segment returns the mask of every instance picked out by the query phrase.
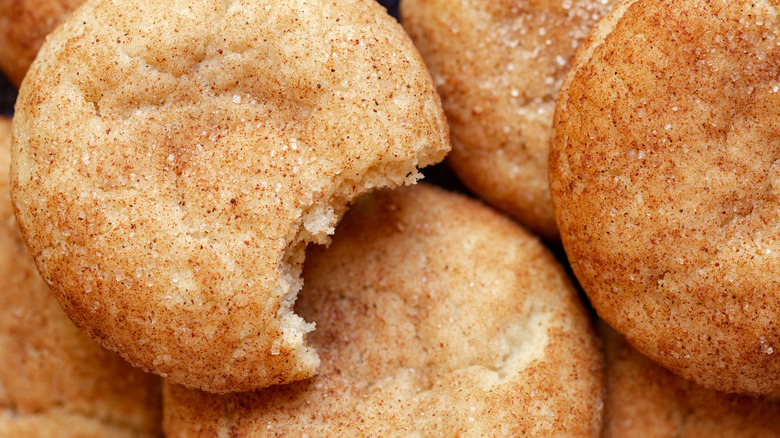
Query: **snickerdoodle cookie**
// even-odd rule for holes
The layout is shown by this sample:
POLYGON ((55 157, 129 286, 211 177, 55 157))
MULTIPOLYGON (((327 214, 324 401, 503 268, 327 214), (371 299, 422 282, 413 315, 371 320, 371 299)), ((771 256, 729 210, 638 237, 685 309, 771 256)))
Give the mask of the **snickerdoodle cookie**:
POLYGON ((0 68, 11 83, 18 87, 47 35, 78 6, 85 0, 5 0, 0 2, 0 68))
POLYGON ((387 190, 359 199, 344 218, 329 248, 314 247, 307 257, 298 312, 318 325, 309 338, 322 354, 321 372, 311 379, 252 393, 215 395, 166 384, 164 428, 168 437, 232 435, 241 436, 599 436, 603 388, 601 359, 587 315, 563 269, 537 239, 505 217, 475 201, 425 184, 393 191, 387 190))
POLYGON ((505 211, 549 241, 558 241, 548 184, 547 165, 554 107, 561 81, 570 67, 570 60, 596 21, 609 10, 616 0, 518 0, 506 1, 484 0, 403 0, 401 4, 402 22, 420 51, 434 78, 451 128, 453 149, 446 161, 467 187, 491 204, 505 211))
POLYGON ((8 171, 10 165, 11 123, 9 119, 0 119, 0 303, 0 427, 0 437, 142 437, 155 438, 160 435, 161 403, 159 378, 135 369, 115 354, 105 350, 77 329, 63 312, 51 291, 40 277, 17 227, 10 198, 8 171))
POLYGON ((731 392, 780 395, 780 181, 780 25, 776 9, 765 2, 640 0, 621 3, 599 24, 578 53, 558 101, 550 163, 551 190, 562 241, 574 271, 598 313, 642 353, 675 372, 709 387, 731 392))
POLYGON ((300 271, 307 242, 325 243, 350 199, 375 187, 413 183, 418 177, 417 167, 441 160, 449 148, 446 123, 429 74, 401 27, 374 0, 321 1, 124 1, 94 0, 77 9, 48 39, 22 85, 14 119, 13 192, 19 223, 43 276, 51 283, 62 306, 79 327, 134 364, 188 386, 216 392, 245 391, 313 376, 320 360, 304 339, 314 326, 293 313, 292 307, 301 284, 300 271))
POLYGON ((731 438, 735 437, 752 438, 775 438, 780 436, 780 402, 743 395, 729 394, 705 388, 670 372, 634 350, 619 334, 602 324, 599 330, 604 340, 607 376, 607 396, 604 415, 604 438, 642 437, 647 438, 731 438))

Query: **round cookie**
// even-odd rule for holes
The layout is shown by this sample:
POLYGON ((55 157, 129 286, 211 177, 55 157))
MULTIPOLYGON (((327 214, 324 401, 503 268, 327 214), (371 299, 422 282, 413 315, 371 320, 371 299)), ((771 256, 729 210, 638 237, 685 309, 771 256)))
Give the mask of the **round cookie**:
POLYGON ((11 121, 0 117, 0 232, 0 371, 0 437, 116 437, 155 438, 161 434, 161 406, 160 379, 132 367, 118 356, 102 348, 76 328, 64 314, 51 291, 40 277, 18 230, 11 203, 8 170, 10 165, 11 121))
POLYGON ((402 0, 401 5, 402 23, 421 53, 433 76, 451 129, 453 150, 446 161, 467 187, 489 203, 506 212, 549 241, 559 240, 550 198, 547 169, 554 105, 562 79, 570 66, 570 59, 597 19, 606 13, 617 0, 573 0, 530 1, 402 0))
POLYGON ((537 239, 505 217, 471 199, 423 184, 393 191, 387 190, 359 199, 342 221, 330 246, 311 248, 304 269, 305 285, 295 309, 318 326, 310 338, 323 357, 320 373, 308 380, 251 393, 215 395, 166 384, 164 391, 164 429, 168 437, 229 435, 258 436, 600 436, 603 388, 602 359, 587 315, 563 269, 537 239))
POLYGON ((36 55, 46 36, 77 7, 85 0, 7 0, 0 2, 0 69, 12 84, 19 87, 26 72, 36 55))
POLYGON ((650 438, 728 438, 737 437, 768 438, 780 436, 780 402, 766 399, 720 392, 705 388, 671 373, 637 352, 615 331, 603 324, 598 329, 604 340, 607 377, 607 396, 605 405, 603 438, 641 437, 650 438))
POLYGON ((558 101, 550 161, 550 182, 561 239, 574 272, 598 313, 638 350, 669 369, 704 386, 730 392, 780 395, 780 213, 778 209, 780 125, 775 123, 780 105, 780 34, 774 9, 756 2, 638 0, 622 3, 599 23, 578 53, 558 101))
POLYGON ((13 193, 19 223, 43 276, 51 283, 62 306, 78 326, 135 365, 185 385, 215 392, 244 391, 310 377, 320 361, 304 339, 313 326, 293 313, 292 307, 301 284, 299 276, 307 242, 325 243, 350 199, 375 187, 411 183, 418 178, 417 168, 442 159, 449 148, 447 126, 429 74, 401 27, 374 0, 325 1, 208 1, 191 3, 105 0, 84 3, 50 36, 22 84, 14 118, 13 193))

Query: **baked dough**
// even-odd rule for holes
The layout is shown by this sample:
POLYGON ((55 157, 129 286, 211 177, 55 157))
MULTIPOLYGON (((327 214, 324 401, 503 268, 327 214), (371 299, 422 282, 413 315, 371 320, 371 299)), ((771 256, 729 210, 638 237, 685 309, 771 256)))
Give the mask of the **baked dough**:
POLYGON ((155 438, 160 436, 161 406, 160 379, 132 367, 118 356, 102 348, 75 327, 63 312, 50 290, 40 277, 18 229, 11 204, 8 171, 10 165, 11 119, 0 118, 0 229, 0 342, 0 437, 57 437, 90 438, 115 437, 155 438))
POLYGON ((594 31, 578 53, 558 101, 550 163, 550 181, 557 221, 571 266, 598 314, 641 352, 671 370, 704 386, 730 392, 780 395, 780 212, 777 206, 780 187, 780 126, 777 121, 780 104, 780 29, 775 8, 766 3, 742 1, 685 1, 638 0, 621 3, 594 31))
POLYGON ((245 391, 312 376, 319 362, 316 352, 305 344, 305 335, 314 327, 293 313, 292 306, 301 284, 299 275, 307 242, 325 243, 350 199, 375 187, 413 183, 418 177, 417 168, 441 160, 449 148, 447 126, 429 74, 401 27, 374 0, 322 1, 113 1, 87 1, 49 37, 21 88, 14 121, 13 192, 19 223, 43 276, 51 283, 64 309, 80 328, 139 367, 188 386, 216 392, 245 391))
POLYGON ((705 388, 670 372, 637 352, 615 331, 603 324, 598 329, 604 340, 607 377, 607 396, 604 413, 604 427, 603 438, 641 437, 650 438, 731 438, 735 437, 772 438, 780 436, 780 402, 762 398, 725 393, 705 388))
POLYGON ((402 23, 419 49, 435 80, 451 129, 453 149, 446 162, 470 190, 491 204, 506 212, 550 242, 559 240, 550 198, 547 169, 554 105, 562 79, 570 67, 571 58, 596 21, 610 9, 617 0, 517 0, 507 1, 485 0, 402 0, 401 5, 402 23))
POLYGON ((26 72, 36 55, 46 36, 77 7, 85 0, 5 0, 0 3, 0 69, 12 84, 19 87, 26 72))
POLYGON ((602 360, 588 316, 562 267, 535 237, 498 213, 469 198, 422 184, 391 191, 387 190, 359 199, 344 218, 329 248, 317 247, 310 250, 304 269, 305 284, 296 309, 319 328, 309 336, 322 355, 321 371, 313 379, 245 394, 215 395, 166 384, 164 429, 167 437, 228 436, 457 436, 598 437, 600 432, 603 389, 602 360))

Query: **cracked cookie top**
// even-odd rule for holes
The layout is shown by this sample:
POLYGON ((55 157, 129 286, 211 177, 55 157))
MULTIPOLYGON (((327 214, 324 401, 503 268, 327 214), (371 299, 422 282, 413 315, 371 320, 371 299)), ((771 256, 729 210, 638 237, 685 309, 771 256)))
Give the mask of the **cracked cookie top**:
POLYGON ((553 147, 550 159, 550 181, 556 215, 563 242, 573 270, 598 313, 640 351, 675 372, 706 386, 730 392, 780 395, 780 211, 777 206, 780 187, 780 112, 780 35, 777 6, 766 2, 637 0, 621 3, 615 12, 602 20, 578 53, 557 105, 553 147))
POLYGON ((453 149, 446 161, 467 187, 491 204, 511 215, 548 241, 558 241, 558 235, 552 210, 547 173, 547 164, 554 107, 560 85, 576 50, 599 18, 607 12, 618 0, 402 0, 401 5, 403 24, 420 51, 434 78, 451 130, 453 149))
POLYGON ((51 35, 21 88, 14 121, 13 194, 20 226, 43 277, 51 284, 68 315, 89 334, 136 365, 182 384, 215 392, 244 391, 310 377, 318 366, 317 354, 305 344, 305 335, 314 328, 292 312, 307 242, 325 243, 350 199, 373 188, 415 182, 419 167, 441 160, 449 148, 447 128, 433 84, 418 54, 398 24, 375 1, 288 1, 118 2, 88 1, 51 35))
POLYGON ((214 395, 167 384, 165 431, 168 437, 220 434, 242 436, 556 436, 599 437, 602 401, 602 362, 588 316, 562 267, 537 239, 502 215, 476 201, 422 184, 412 187, 378 192, 359 199, 345 216, 328 248, 312 248, 304 268, 305 285, 295 309, 318 326, 310 338, 323 358, 319 375, 302 382, 268 388, 254 393, 214 395))
POLYGON ((0 169, 5 169, 0 174, 0 312, 0 437, 101 437, 154 438, 160 435, 161 400, 160 379, 132 367, 117 355, 104 349, 75 327, 62 310, 51 291, 38 273, 17 226, 10 197, 10 187, 7 170, 10 164, 11 136, 11 120, 0 117, 0 169))

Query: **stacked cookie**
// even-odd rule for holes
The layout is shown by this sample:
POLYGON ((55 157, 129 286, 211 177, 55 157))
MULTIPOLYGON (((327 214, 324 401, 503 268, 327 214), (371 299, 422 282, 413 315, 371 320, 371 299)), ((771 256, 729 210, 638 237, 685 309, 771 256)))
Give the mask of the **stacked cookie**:
MULTIPOLYGON (((140 369, 165 377, 162 427, 166 436, 592 436, 732 434, 778 435, 773 398, 778 394, 775 270, 774 125, 779 59, 772 6, 742 2, 681 1, 421 2, 406 0, 400 7, 408 35, 376 2, 366 0, 266 2, 86 0, 51 34, 23 80, 15 110, 10 181, 15 217, 8 215, 9 246, 22 256, 5 261, 9 291, 32 288, 27 300, 11 295, 0 329, 8 372, 0 383, 0 433, 54 435, 59 428, 101 436, 158 434, 161 426, 156 379, 84 339, 84 333, 140 369), (449 151, 449 129, 454 143, 447 163, 470 190, 513 219, 474 199, 417 182, 420 167, 440 162, 449 151), (588 299, 584 304, 564 269, 544 245, 514 219, 555 247, 559 241, 588 299), (604 356, 586 306, 590 305, 618 334, 603 326, 604 356), (15 268, 28 246, 48 290, 31 268, 15 268), (23 315, 43 311, 60 330, 23 315), (75 345, 62 356, 47 341, 75 345), (53 378, 52 363, 57 368, 79 377, 53 378), (66 322, 59 305, 82 332, 66 322)), ((25 73, 7 72, 16 83, 25 73)))
POLYGON ((476 202, 431 187, 385 192, 357 201, 339 240, 329 249, 316 249, 301 279, 305 245, 327 242, 349 201, 376 187, 415 182, 418 167, 441 160, 449 147, 447 129, 429 73, 399 25, 371 2, 263 4, 175 4, 151 12, 136 4, 87 1, 52 34, 25 77, 16 106, 12 174, 16 215, 39 269, 67 313, 83 331, 143 369, 167 377, 166 434, 261 433, 269 427, 257 414, 271 415, 278 427, 273 433, 345 433, 461 433, 597 435, 601 426, 602 364, 586 312, 561 267, 536 239, 508 220, 476 202), (351 396, 312 403, 337 391, 351 396), (251 390, 262 392, 220 396, 212 393, 251 390), (291 309, 301 289, 300 317, 291 309), (287 401, 305 398, 309 411, 287 401), (300 418, 321 418, 308 425, 300 418))
POLYGON ((778 263, 775 257, 778 215, 774 185, 777 149, 777 73, 780 62, 775 6, 750 2, 637 0, 621 2, 598 23, 576 55, 557 102, 549 170, 552 199, 562 242, 573 270, 598 314, 622 335, 604 327, 608 383, 604 436, 736 436, 767 437, 780 435, 777 396, 780 392, 780 363, 774 349, 778 341, 778 263))
POLYGON ((51 282, 61 304, 77 325, 135 365, 185 385, 215 392, 245 391, 313 376, 320 360, 304 340, 314 326, 293 313, 292 306, 301 287, 300 274, 306 243, 325 243, 350 199, 375 187, 413 183, 419 176, 416 168, 440 160, 448 150, 447 132, 439 102, 423 63, 396 23, 375 3, 362 0, 335 4, 198 2, 188 6, 158 4, 150 11, 143 2, 86 2, 50 36, 22 84, 15 114, 14 199, 20 224, 43 277, 51 282))
POLYGON ((547 172, 553 114, 560 85, 570 65, 571 58, 596 21, 609 10, 616 0, 489 1, 403 0, 401 4, 402 21, 424 58, 436 82, 451 129, 453 150, 447 159, 448 164, 471 191, 551 242, 557 243, 559 238, 551 203, 547 172))
POLYGON ((780 340, 780 274, 777 196, 778 127, 774 121, 780 102, 777 83, 780 64, 775 8, 750 2, 666 1, 624 2, 599 24, 576 56, 557 105, 554 142, 550 158, 550 182, 560 233, 572 268, 598 313, 640 351, 681 376, 723 391, 776 396, 780 393, 780 360, 775 351, 780 340))
POLYGON ((383 191, 356 201, 339 226, 329 248, 315 247, 308 255, 304 271, 304 289, 297 309, 318 327, 309 337, 323 357, 318 376, 291 385, 277 386, 253 393, 225 395, 209 394, 172 385, 166 387, 165 431, 172 437, 231 435, 240 436, 520 436, 599 436, 603 388, 602 363, 586 312, 562 268, 536 239, 515 224, 474 200, 422 184, 393 191, 383 191))
MULTIPOLYGON (((598 314, 642 352, 674 372, 721 391, 777 397, 780 362, 775 354, 778 337, 778 265, 774 258, 778 216, 774 187, 777 137, 774 126, 780 61, 774 6, 745 2, 597 1, 525 2, 407 2, 402 3, 402 17, 435 77, 452 130, 453 150, 448 162, 473 191, 554 242, 558 231, 571 266, 598 314), (540 227, 539 214, 527 209, 546 206, 542 197, 526 202, 541 193, 527 183, 533 171, 520 172, 524 165, 546 179, 548 149, 550 196, 557 226, 540 227), (588 28, 611 9, 592 31, 588 28), (537 126, 521 118, 530 114, 537 126), (532 149, 544 159, 528 156, 532 149), (555 117, 551 115, 556 94, 555 117)), ((690 416, 677 429, 622 416, 620 411, 669 404, 669 397, 626 398, 625 381, 610 378, 607 425, 611 437, 658 431, 660 436, 698 436, 716 429, 727 435, 764 416, 733 407, 741 402, 771 416, 777 408, 772 401, 725 395, 700 388, 679 396, 679 411, 711 409, 731 414, 690 416), (696 394, 713 397, 712 403, 698 403, 696 394), (616 427, 634 421, 636 430, 616 427)), ((777 436, 780 424, 758 420, 752 436, 777 436)), ((651 387, 664 379, 658 372, 642 383, 651 387)))

